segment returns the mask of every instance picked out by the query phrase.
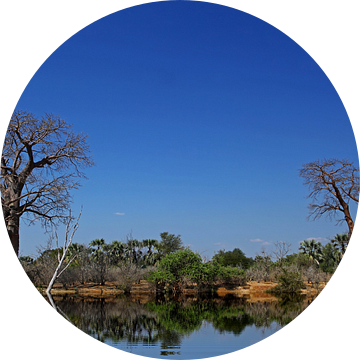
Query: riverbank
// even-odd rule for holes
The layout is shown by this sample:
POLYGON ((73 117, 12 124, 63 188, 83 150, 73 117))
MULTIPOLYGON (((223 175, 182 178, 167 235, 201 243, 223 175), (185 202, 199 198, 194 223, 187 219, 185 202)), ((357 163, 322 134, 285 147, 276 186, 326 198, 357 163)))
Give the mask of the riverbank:
MULTIPOLYGON (((93 283, 77 284, 65 288, 62 284, 55 283, 51 291, 51 295, 69 295, 90 296, 103 297, 120 295, 125 293, 120 284, 110 282, 106 282, 105 285, 101 285, 93 283)), ((228 294, 232 294, 239 297, 250 298, 270 298, 274 297, 266 292, 278 284, 275 282, 256 282, 252 281, 242 286, 227 286, 215 287, 215 292, 220 296, 224 296, 228 294)), ((155 294, 156 290, 153 284, 145 280, 141 280, 139 284, 135 284, 131 287, 130 294, 155 294)), ((302 295, 313 296, 319 294, 326 284, 322 283, 315 284, 307 283, 306 288, 301 290, 302 295)), ((187 288, 182 290, 182 293, 190 295, 199 293, 200 291, 195 288, 187 288)), ((39 291, 44 295, 46 294, 46 286, 38 287, 39 291)))

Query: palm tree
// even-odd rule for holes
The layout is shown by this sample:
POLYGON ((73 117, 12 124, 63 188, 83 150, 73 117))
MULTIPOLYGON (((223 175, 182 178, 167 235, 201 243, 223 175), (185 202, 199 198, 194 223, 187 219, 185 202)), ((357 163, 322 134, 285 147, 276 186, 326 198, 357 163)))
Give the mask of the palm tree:
POLYGON ((153 247, 159 246, 157 245, 159 244, 158 240, 154 239, 145 239, 147 240, 143 240, 142 242, 145 247, 148 247, 148 252, 151 252, 153 247))
POLYGON ((159 243, 157 240, 153 239, 147 239, 142 241, 143 245, 148 248, 148 250, 144 257, 144 261, 146 265, 155 265, 155 264, 158 259, 158 253, 154 253, 153 250, 153 249, 158 250, 159 248, 159 243))
POLYGON ((138 240, 134 239, 131 239, 127 241, 126 246, 127 255, 131 263, 137 263, 142 254, 140 248, 142 247, 140 242, 138 240))
POLYGON ((89 244, 90 247, 98 247, 92 249, 92 256, 97 262, 103 254, 103 251, 106 246, 105 241, 104 239, 96 239, 92 241, 89 244))
POLYGON ((125 253, 125 244, 119 241, 113 241, 111 245, 109 247, 109 253, 111 257, 113 263, 116 264, 120 261, 124 259, 125 253))
POLYGON ((318 242, 314 239, 310 240, 305 240, 300 243, 300 245, 299 250, 303 253, 307 255, 308 255, 311 260, 316 262, 318 266, 320 261, 323 259, 322 246, 320 242, 318 242))
POLYGON ((334 239, 331 239, 331 243, 333 243, 336 248, 340 251, 340 259, 342 259, 345 252, 347 248, 349 241, 349 235, 346 233, 342 234, 337 234, 334 239))
MULTIPOLYGON (((68 261, 71 261, 75 259, 77 257, 84 251, 85 251, 85 246, 81 244, 76 243, 72 243, 69 247, 65 258, 67 262, 68 261)), ((78 262, 78 260, 77 259, 74 263, 78 262)))
POLYGON ((97 249, 95 250, 100 250, 105 244, 105 240, 103 239, 96 239, 92 241, 88 245, 92 247, 97 246, 97 249))

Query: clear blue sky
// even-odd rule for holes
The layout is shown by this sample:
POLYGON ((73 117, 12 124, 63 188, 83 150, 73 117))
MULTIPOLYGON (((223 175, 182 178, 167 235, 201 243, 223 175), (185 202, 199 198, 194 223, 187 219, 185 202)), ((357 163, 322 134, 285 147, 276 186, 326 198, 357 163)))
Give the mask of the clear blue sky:
MULTIPOLYGON (((90 25, 72 37, 52 54, 37 72, 25 90, 16 108, 26 110, 40 116, 46 112, 56 114, 73 124, 75 132, 86 132, 96 166, 86 170, 87 178, 80 189, 74 192, 73 212, 78 213, 83 204, 83 214, 74 241, 87 244, 95 238, 104 238, 107 242, 123 240, 130 231, 135 239, 157 238, 164 231, 182 235, 183 243, 210 258, 216 250, 240 248, 249 256, 254 256, 264 247, 270 250, 273 243, 279 241, 290 242, 295 253, 301 240, 309 238, 326 239, 346 230, 346 226, 323 220, 307 221, 308 190, 297 173, 302 164, 326 157, 346 158, 358 163, 355 140, 348 117, 340 99, 328 78, 306 52, 280 31, 257 18, 233 9, 208 3, 173 1, 140 5, 108 16, 90 25)), ((47 238, 40 226, 26 227, 23 223, 20 235, 20 254, 35 255, 37 246, 46 244, 47 238)))

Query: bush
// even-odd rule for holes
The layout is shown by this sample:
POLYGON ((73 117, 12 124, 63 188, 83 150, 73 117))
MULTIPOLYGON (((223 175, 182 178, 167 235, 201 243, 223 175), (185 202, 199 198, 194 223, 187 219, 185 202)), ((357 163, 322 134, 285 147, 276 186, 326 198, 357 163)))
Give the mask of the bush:
POLYGON ((280 276, 278 280, 278 284, 274 288, 270 290, 270 292, 275 293, 299 294, 301 290, 301 289, 305 288, 305 285, 299 272, 295 272, 284 270, 284 273, 280 276))
POLYGON ((122 290, 126 292, 130 291, 133 284, 138 282, 144 279, 148 276, 150 272, 154 270, 154 267, 143 268, 131 263, 126 263, 116 267, 112 267, 109 272, 108 276, 110 281, 118 283, 122 290))
POLYGON ((256 282, 265 281, 272 281, 273 279, 271 272, 271 270, 274 266, 274 264, 269 256, 263 255, 265 256, 256 256, 255 258, 255 262, 246 272, 246 279, 249 281, 258 281, 256 282))
POLYGON ((105 260, 101 260, 97 262, 91 262, 88 267, 89 280, 95 283, 99 284, 104 285, 106 281, 109 281, 109 277, 110 265, 105 260))
POLYGON ((23 268, 32 283, 36 286, 47 284, 49 283, 53 275, 56 268, 56 262, 53 258, 49 257, 42 257, 32 262, 20 261, 23 268))
POLYGON ((73 285, 77 282, 79 282, 79 273, 78 268, 74 268, 68 267, 60 276, 56 281, 56 282, 60 283, 66 288, 69 286, 73 285))
POLYGON ((21 264, 26 274, 29 278, 32 283, 36 286, 43 284, 43 283, 44 282, 40 281, 40 278, 37 267, 32 263, 22 262, 21 260, 21 264))
POLYGON ((307 282, 312 284, 315 287, 319 287, 320 283, 322 282, 327 283, 330 279, 332 274, 323 271, 319 268, 314 265, 313 265, 306 268, 302 269, 302 276, 307 282))
POLYGON ((237 248, 233 249, 235 250, 225 252, 225 250, 222 250, 218 251, 218 253, 214 255, 213 260, 214 261, 218 262, 220 265, 225 267, 230 266, 235 267, 239 267, 243 269, 248 269, 254 262, 254 260, 245 256, 244 252, 237 248))
POLYGON ((229 266, 225 267, 219 267, 216 272, 215 276, 217 285, 234 285, 238 286, 245 285, 246 283, 246 275, 245 270, 240 269, 229 266))
POLYGON ((222 282, 224 283, 241 284, 245 282, 244 278, 245 272, 237 268, 226 266, 228 267, 221 266, 217 261, 213 262, 203 263, 200 255, 195 253, 189 249, 185 249, 179 251, 174 254, 168 254, 161 260, 156 270, 149 275, 148 280, 155 282, 160 288, 167 289, 172 288, 173 291, 196 284, 197 288, 204 286, 212 286, 215 282, 218 284, 222 282))
POLYGON ((191 281, 194 282, 204 281, 209 274, 209 270, 202 262, 201 256, 188 249, 184 249, 167 255, 161 260, 156 271, 152 272, 148 278, 149 280, 157 283, 162 286, 168 284, 171 286, 175 286, 175 284, 180 284, 186 278, 191 281))

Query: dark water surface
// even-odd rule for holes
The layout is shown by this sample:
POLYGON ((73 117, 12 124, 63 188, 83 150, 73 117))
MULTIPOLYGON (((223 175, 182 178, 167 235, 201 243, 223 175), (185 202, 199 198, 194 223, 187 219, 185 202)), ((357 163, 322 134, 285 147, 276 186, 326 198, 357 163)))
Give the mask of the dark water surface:
POLYGON ((254 344, 273 334, 290 322, 310 304, 311 300, 302 298, 277 300, 271 298, 259 301, 230 296, 224 297, 208 297, 182 296, 177 298, 121 296, 123 297, 99 298, 67 297, 54 299, 58 311, 77 327, 94 338, 116 348, 135 354, 155 358, 198 359, 227 354, 254 344))

